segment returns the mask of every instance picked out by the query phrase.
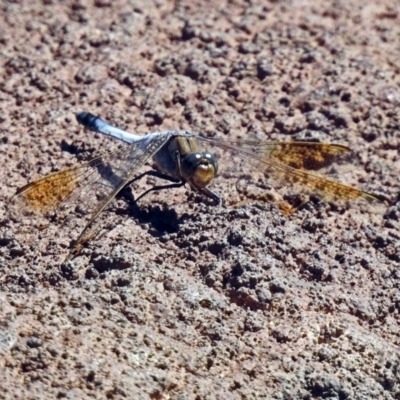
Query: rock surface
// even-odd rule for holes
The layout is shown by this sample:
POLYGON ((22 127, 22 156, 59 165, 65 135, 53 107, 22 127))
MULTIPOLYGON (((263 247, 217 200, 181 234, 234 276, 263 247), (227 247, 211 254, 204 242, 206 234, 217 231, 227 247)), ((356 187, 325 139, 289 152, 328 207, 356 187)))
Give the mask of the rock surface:
MULTIPOLYGON (((9 399, 364 399, 400 399, 400 155, 400 5, 390 0, 286 1, 180 1, 21 1, 0 4, 0 169, 2 185, 0 215, 0 398, 9 399), (279 197, 279 188, 266 187, 243 176, 246 196, 239 192, 241 185, 227 173, 214 181, 213 188, 227 204, 220 209, 186 188, 150 194, 133 209, 127 190, 104 215, 106 232, 91 242, 75 260, 63 263, 76 230, 52 224, 43 230, 32 229, 28 221, 18 222, 6 213, 6 204, 16 189, 29 181, 114 148, 115 141, 85 131, 75 122, 74 113, 86 109, 118 126, 140 134, 167 129, 184 129, 228 139, 256 134, 260 139, 279 140, 305 139, 339 143, 352 147, 360 162, 345 178, 349 184, 378 194, 392 204, 385 216, 314 199, 291 216, 284 216, 275 205, 258 199, 279 197)), ((157 182, 151 178, 131 187, 134 194, 157 182)))

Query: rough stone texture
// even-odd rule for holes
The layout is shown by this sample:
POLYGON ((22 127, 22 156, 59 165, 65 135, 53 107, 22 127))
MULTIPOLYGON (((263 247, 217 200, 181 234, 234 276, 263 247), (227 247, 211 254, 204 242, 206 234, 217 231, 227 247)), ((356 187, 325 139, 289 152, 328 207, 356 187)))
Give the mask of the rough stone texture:
MULTIPOLYGON (((0 3, 0 172, 3 180, 0 200, 0 398, 9 399, 343 399, 400 399, 400 205, 399 201, 400 142, 400 5, 392 0, 312 1, 124 1, 20 1, 0 3), (378 193, 392 204, 386 216, 314 200, 286 218, 275 205, 260 200, 260 191, 269 200, 279 195, 279 188, 272 189, 242 177, 249 199, 236 207, 232 199, 244 200, 233 177, 216 179, 213 188, 224 198, 227 205, 219 209, 186 188, 147 196, 134 211, 122 196, 105 215, 112 224, 73 261, 61 263, 77 231, 52 224, 45 230, 32 229, 27 221, 18 222, 6 213, 6 203, 15 190, 28 181, 89 158, 116 145, 114 141, 81 130, 72 113, 84 110, 98 114, 116 125, 138 133, 174 128, 227 138, 256 134, 258 138, 282 140, 307 139, 341 143, 351 147, 360 160, 347 183, 378 193)), ((134 194, 155 183, 153 178, 133 186, 134 194)))

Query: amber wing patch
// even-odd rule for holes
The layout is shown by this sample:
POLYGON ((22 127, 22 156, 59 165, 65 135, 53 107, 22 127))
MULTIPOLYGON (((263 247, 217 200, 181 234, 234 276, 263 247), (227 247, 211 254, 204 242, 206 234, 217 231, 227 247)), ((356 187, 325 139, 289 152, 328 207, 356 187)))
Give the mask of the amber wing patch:
POLYGON ((79 174, 79 168, 71 168, 54 173, 27 185, 18 190, 11 201, 11 204, 18 203, 21 205, 24 203, 30 209, 34 212, 45 214, 54 210, 74 191, 78 184, 77 177, 79 174))
POLYGON ((313 170, 320 170, 329 166, 333 163, 338 163, 340 159, 344 162, 350 151, 346 146, 336 145, 321 143, 299 142, 298 143, 284 142, 286 143, 277 144, 275 149, 270 152, 271 157, 287 165, 296 169, 313 170))

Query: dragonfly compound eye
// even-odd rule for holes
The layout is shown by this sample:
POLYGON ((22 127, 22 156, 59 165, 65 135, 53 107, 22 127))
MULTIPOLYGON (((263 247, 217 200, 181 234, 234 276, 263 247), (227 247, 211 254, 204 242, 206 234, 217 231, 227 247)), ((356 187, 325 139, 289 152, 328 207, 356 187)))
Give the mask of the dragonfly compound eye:
POLYGON ((185 156, 181 161, 181 166, 183 178, 197 188, 202 188, 206 187, 216 174, 218 169, 218 164, 217 160, 213 154, 206 152, 201 154, 199 153, 190 153, 185 156))

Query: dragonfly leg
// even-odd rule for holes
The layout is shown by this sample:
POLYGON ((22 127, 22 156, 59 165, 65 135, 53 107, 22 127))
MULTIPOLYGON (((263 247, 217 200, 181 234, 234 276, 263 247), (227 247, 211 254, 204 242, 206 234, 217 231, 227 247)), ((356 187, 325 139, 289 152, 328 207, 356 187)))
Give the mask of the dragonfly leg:
MULTIPOLYGON (((153 170, 149 170, 137 176, 127 183, 125 187, 126 187, 145 176, 151 176, 155 177, 169 181, 174 183, 167 185, 162 185, 151 188, 146 191, 138 196, 135 200, 135 203, 141 199, 149 193, 153 191, 156 191, 173 188, 178 188, 184 186, 185 182, 184 181, 180 181, 175 178, 171 177, 171 176, 158 171, 153 170)), ((218 195, 207 188, 203 188, 198 190, 202 193, 213 200, 218 204, 216 205, 221 205, 221 199, 218 195)))
POLYGON ((167 185, 154 186, 154 187, 149 189, 136 198, 135 200, 136 204, 138 201, 149 193, 154 191, 158 191, 166 189, 175 188, 179 188, 185 185, 185 182, 181 181, 183 182, 175 183, 174 183, 167 185))
POLYGON ((179 180, 161 172, 153 170, 149 170, 137 176, 128 182, 125 186, 125 188, 144 177, 145 176, 151 176, 169 181, 174 183, 168 185, 164 185, 156 186, 146 191, 134 200, 134 202, 136 202, 152 191, 156 191, 165 189, 170 188, 175 188, 180 187, 184 185, 184 183, 179 180))
POLYGON ((222 202, 221 198, 215 193, 209 189, 207 188, 203 188, 199 190, 199 191, 204 194, 208 197, 214 200, 217 204, 217 205, 221 206, 222 202))
POLYGON ((174 183, 178 183, 181 181, 175 178, 174 178, 169 175, 153 170, 149 170, 137 176, 128 182, 125 186, 126 187, 139 180, 145 176, 151 176, 166 180, 174 183))

